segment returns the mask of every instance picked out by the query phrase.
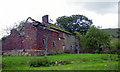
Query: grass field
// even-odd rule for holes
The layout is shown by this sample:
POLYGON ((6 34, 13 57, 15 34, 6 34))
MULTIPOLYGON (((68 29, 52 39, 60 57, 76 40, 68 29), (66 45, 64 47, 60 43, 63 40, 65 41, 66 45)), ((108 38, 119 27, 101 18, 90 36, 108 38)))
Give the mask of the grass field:
POLYGON ((35 57, 31 56, 3 56, 2 58, 3 68, 1 69, 6 70, 118 70, 118 55, 112 54, 60 54, 56 55, 53 55, 47 56, 48 61, 52 62, 53 61, 69 61, 73 63, 69 64, 63 65, 58 65, 46 67, 42 66, 38 67, 31 67, 30 65, 30 61, 32 60, 41 59, 45 57, 43 56, 39 56, 35 57))

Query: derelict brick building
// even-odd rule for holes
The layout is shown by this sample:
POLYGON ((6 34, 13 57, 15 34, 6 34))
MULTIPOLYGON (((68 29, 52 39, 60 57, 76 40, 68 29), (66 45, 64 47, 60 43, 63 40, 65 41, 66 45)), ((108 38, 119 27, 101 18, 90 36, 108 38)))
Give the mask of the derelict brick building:
POLYGON ((46 15, 42 17, 42 23, 41 23, 38 21, 36 21, 30 17, 27 19, 24 25, 20 30, 12 29, 10 34, 6 39, 2 41, 2 47, 3 55, 20 55, 27 56, 25 55, 30 56, 38 56, 42 55, 46 53, 48 54, 59 53, 67 52, 68 53, 75 53, 79 52, 80 48, 80 41, 79 37, 77 37, 73 34, 66 31, 55 25, 49 23, 48 19, 48 15, 46 15), (20 35, 21 31, 22 31, 23 35, 20 35), (27 20, 31 20, 33 22, 31 22, 27 20))

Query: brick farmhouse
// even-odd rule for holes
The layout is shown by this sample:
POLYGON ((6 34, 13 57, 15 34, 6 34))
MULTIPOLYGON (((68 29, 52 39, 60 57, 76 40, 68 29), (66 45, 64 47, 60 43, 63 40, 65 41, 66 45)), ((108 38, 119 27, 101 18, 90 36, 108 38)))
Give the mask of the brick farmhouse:
POLYGON ((2 49, 3 53, 1 54, 6 55, 12 55, 29 56, 37 56, 44 55, 45 53, 49 54, 60 53, 68 52, 66 53, 79 53, 80 47, 80 41, 79 36, 78 38, 75 34, 68 32, 61 28, 53 24, 49 23, 48 15, 44 15, 42 18, 42 23, 33 19, 30 17, 28 18, 24 24, 24 25, 20 30, 14 29, 12 29, 10 35, 6 37, 6 39, 2 41, 2 49), (22 32, 22 36, 21 34, 22 32))

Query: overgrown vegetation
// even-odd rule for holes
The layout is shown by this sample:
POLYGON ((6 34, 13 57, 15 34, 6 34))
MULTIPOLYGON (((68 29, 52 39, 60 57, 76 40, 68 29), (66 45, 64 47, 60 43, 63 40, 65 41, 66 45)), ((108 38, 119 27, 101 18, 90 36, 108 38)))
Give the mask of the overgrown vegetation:
POLYGON ((71 64, 71 62, 69 61, 61 61, 63 60, 59 61, 51 61, 51 62, 45 57, 46 58, 39 59, 35 59, 30 62, 30 66, 33 67, 38 67, 42 66, 47 67, 53 66, 62 65, 71 64))
POLYGON ((113 53, 111 54, 116 53, 118 54, 119 52, 118 48, 120 47, 119 41, 116 41, 116 39, 120 37, 120 31, 119 33, 120 29, 119 28, 117 29, 100 29, 94 26, 92 26, 92 20, 89 20, 86 16, 80 15, 73 15, 69 16, 62 16, 57 18, 56 21, 56 25, 60 25, 59 26, 67 31, 72 32, 70 33, 75 33, 78 38, 79 36, 81 45, 81 51, 82 49, 84 54, 84 52, 87 53, 85 52, 90 53, 113 53), (105 51, 103 51, 105 52, 101 51, 106 49, 106 50, 108 49, 109 51, 105 51))
POLYGON ((50 66, 50 62, 46 59, 48 58, 45 58, 41 59, 35 59, 30 62, 30 66, 34 67, 45 66, 50 66))
POLYGON ((116 39, 120 38, 120 28, 111 28, 107 29, 102 29, 109 34, 111 38, 114 38, 112 39, 118 38, 116 39))
POLYGON ((103 29, 103 31, 107 32, 109 35, 111 40, 110 43, 110 51, 107 53, 116 54, 120 54, 120 38, 119 40, 120 34, 120 28, 116 28, 112 29, 110 28, 108 29, 103 29))
POLYGON ((110 43, 111 39, 108 33, 103 31, 104 30, 99 29, 94 26, 93 26, 89 29, 88 29, 87 33, 84 35, 82 35, 82 34, 78 32, 73 32, 76 33, 76 36, 80 37, 81 49, 81 51, 84 51, 81 53, 87 53, 85 52, 90 53, 105 53, 101 51, 105 49, 103 48, 110 48, 111 43, 110 45, 110 43))
POLYGON ((120 54, 120 49, 119 51, 120 45, 120 44, 119 40, 112 40, 110 44, 110 51, 107 53, 116 54, 120 54))
POLYGON ((93 26, 93 27, 90 28, 87 32, 85 36, 86 40, 86 44, 87 48, 89 48, 93 50, 98 50, 99 52, 102 51, 102 47, 106 46, 107 47, 108 46, 109 47, 110 42, 110 38, 108 34, 105 32, 99 29, 98 29, 93 26))
POLYGON ((6 36, 4 36, 0 39, 3 41, 8 37, 6 36))

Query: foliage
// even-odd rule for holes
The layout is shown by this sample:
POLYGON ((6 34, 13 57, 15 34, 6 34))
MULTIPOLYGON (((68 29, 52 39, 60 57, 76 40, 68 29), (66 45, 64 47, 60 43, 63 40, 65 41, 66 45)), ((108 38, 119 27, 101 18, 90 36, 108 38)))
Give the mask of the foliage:
POLYGON ((110 40, 109 35, 102 30, 98 29, 93 26, 87 31, 87 32, 85 36, 86 40, 86 44, 87 48, 91 48, 97 50, 99 50, 102 46, 106 45, 104 46, 109 46, 110 40))
POLYGON ((74 33, 75 33, 77 37, 81 38, 82 36, 79 32, 75 31, 74 33))
POLYGON ((46 59, 48 58, 44 58, 42 59, 35 59, 30 62, 30 66, 36 67, 43 66, 50 66, 50 64, 48 60, 46 59))
POLYGON ((81 49, 80 47, 81 50, 79 51, 83 52, 85 51, 82 51, 86 48, 86 40, 84 35, 80 35, 82 34, 78 32, 77 31, 73 32, 75 33, 78 38, 79 36, 80 42, 81 49), (83 49, 83 50, 82 50, 82 49, 83 49))
POLYGON ((115 46, 117 49, 119 47, 120 49, 120 44, 119 40, 114 40, 111 44, 111 46, 115 46))
POLYGON ((95 53, 98 54, 99 54, 99 50, 95 50, 95 53))
POLYGON ((110 29, 103 29, 103 31, 107 32, 110 36, 111 39, 110 44, 110 51, 108 51, 108 53, 115 54, 120 54, 120 49, 119 51, 120 46, 120 42, 119 38, 120 34, 120 28, 112 28, 114 29, 108 28, 110 29))
POLYGON ((120 28, 111 28, 113 29, 110 28, 108 29, 101 29, 103 30, 109 34, 111 38, 119 38, 120 36, 120 28))
POLYGON ((64 65, 72 63, 69 61, 50 61, 46 58, 42 58, 44 59, 35 59, 30 62, 30 66, 33 67, 38 67, 42 66, 46 67, 59 65, 64 65))
POLYGON ((0 39, 3 41, 8 37, 6 36, 4 36, 0 39))
POLYGON ((85 32, 89 29, 92 24, 92 20, 89 20, 86 16, 80 15, 73 15, 71 16, 62 16, 57 18, 56 20, 56 24, 68 31, 73 33, 74 31, 81 32, 81 33, 85 32))
POLYGON ((119 40, 112 40, 110 44, 110 51, 107 53, 116 54, 120 54, 120 49, 119 51, 120 45, 120 44, 119 40))

